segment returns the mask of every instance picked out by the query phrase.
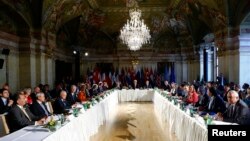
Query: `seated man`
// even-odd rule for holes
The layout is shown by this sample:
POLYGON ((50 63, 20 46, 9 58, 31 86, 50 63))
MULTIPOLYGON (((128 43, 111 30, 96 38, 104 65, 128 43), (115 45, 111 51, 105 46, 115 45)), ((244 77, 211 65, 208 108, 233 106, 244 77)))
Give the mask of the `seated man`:
POLYGON ((76 85, 71 85, 70 93, 68 93, 66 98, 68 103, 71 105, 74 105, 77 101, 77 89, 76 85))
POLYGON ((222 116, 221 119, 226 122, 229 122, 241 124, 249 124, 250 115, 248 106, 243 101, 239 99, 239 96, 237 92, 233 90, 232 90, 228 92, 227 97, 228 100, 227 107, 226 111, 220 116, 222 116))
POLYGON ((60 93, 60 97, 56 99, 54 103, 53 108, 55 114, 61 114, 66 112, 68 108, 69 110, 71 107, 71 105, 66 101, 67 93, 66 91, 62 90, 60 93))
POLYGON ((16 94, 14 98, 15 105, 13 105, 13 106, 9 113, 9 122, 10 132, 13 132, 22 128, 29 125, 41 125, 44 123, 45 119, 46 118, 36 116, 31 113, 28 107, 24 107, 26 103, 26 97, 23 91, 21 91, 16 94))
POLYGON ((206 110, 212 113, 219 113, 217 112, 224 113, 226 109, 226 108, 225 104, 223 100, 218 94, 215 88, 214 87, 210 87, 207 92, 208 92, 209 100, 207 107, 206 105, 206 110))
POLYGON ((165 79, 163 89, 166 91, 170 92, 171 88, 168 81, 166 80, 165 79))
POLYGON ((45 104, 45 94, 41 92, 39 93, 37 93, 36 96, 37 100, 33 102, 33 103, 30 107, 32 113, 37 116, 44 117, 49 116, 51 115, 47 108, 47 106, 45 104))
POLYGON ((6 89, 1 89, 0 92, 0 98, 1 96, 0 101, 0 114, 2 114, 8 112, 9 112, 9 109, 10 111, 12 104, 13 106, 13 99, 12 101, 9 97, 9 91, 6 89))
POLYGON ((133 81, 132 88, 135 89, 139 89, 140 88, 138 83, 136 79, 133 81))
POLYGON ((151 89, 152 87, 150 83, 149 84, 149 80, 146 80, 145 84, 144 89, 151 89))

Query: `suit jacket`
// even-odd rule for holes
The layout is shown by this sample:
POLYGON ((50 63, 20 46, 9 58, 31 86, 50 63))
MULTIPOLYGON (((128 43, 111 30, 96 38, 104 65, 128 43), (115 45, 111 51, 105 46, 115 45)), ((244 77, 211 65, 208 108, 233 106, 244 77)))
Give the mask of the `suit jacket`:
POLYGON ((66 99, 70 105, 72 105, 76 103, 77 101, 77 96, 75 92, 73 95, 70 93, 68 93, 66 99))
MULTIPOLYGON (((31 112, 35 115, 40 117, 44 117, 47 116, 44 110, 40 104, 36 101, 34 102, 33 103, 30 107, 31 112)), ((46 111, 47 111, 48 115, 51 115, 47 108, 47 106, 43 103, 41 104, 43 104, 46 111)))
POLYGON ((163 88, 163 89, 169 92, 170 92, 171 88, 170 85, 167 85, 167 87, 164 83, 163 88))
POLYGON ((1 97, 0 98, 0 114, 2 114, 9 111, 11 108, 12 107, 7 105, 9 100, 10 99, 7 99, 7 103, 5 106, 4 103, 1 97))
MULTIPOLYGON (((218 112, 224 113, 226 109, 226 106, 222 98, 218 95, 216 96, 215 97, 211 105, 211 107, 212 108, 208 109, 208 111, 217 113, 218 112)), ((207 108, 210 108, 208 107, 209 105, 209 101, 208 104, 207 108)))
MULTIPOLYGON (((248 106, 241 100, 239 100, 235 105, 234 111, 231 110, 231 106, 228 106, 227 109, 223 115, 223 120, 227 122, 229 122, 241 124, 250 124, 249 122, 250 118, 250 114, 248 106)), ((227 105, 229 105, 228 103, 227 105)))
POLYGON ((136 87, 133 83, 132 86, 132 88, 135 89, 139 89, 140 87, 138 83, 137 83, 136 87))
POLYGON ((151 89, 152 87, 150 83, 149 85, 145 85, 144 88, 145 89, 151 89))
POLYGON ((37 120, 41 119, 41 117, 36 116, 31 113, 28 107, 25 108, 26 113, 27 113, 31 120, 31 122, 28 118, 20 108, 16 105, 14 105, 10 111, 8 117, 9 115, 9 121, 8 123, 10 128, 10 132, 13 132, 22 128, 29 125, 34 125, 37 120))
POLYGON ((202 109, 207 108, 207 107, 209 103, 209 96, 207 94, 203 94, 203 95, 199 97, 199 100, 196 105, 197 106, 201 107, 202 109))
POLYGON ((66 110, 71 108, 71 106, 65 99, 64 103, 61 98, 57 98, 54 103, 53 105, 53 109, 55 114, 61 114, 66 112, 66 110))

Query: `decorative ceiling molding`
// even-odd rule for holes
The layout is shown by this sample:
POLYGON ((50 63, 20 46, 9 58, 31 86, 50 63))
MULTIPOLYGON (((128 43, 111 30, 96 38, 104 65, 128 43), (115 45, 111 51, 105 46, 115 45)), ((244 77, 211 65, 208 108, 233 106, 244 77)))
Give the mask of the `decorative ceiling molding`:
POLYGON ((98 9, 99 7, 99 5, 97 1, 95 0, 87 0, 89 3, 90 7, 94 9, 98 9))
MULTIPOLYGON (((117 12, 125 13, 123 12, 126 12, 126 14, 129 10, 130 9, 126 7, 120 8, 122 7, 104 7, 100 9, 104 12, 110 13, 117 12)), ((166 11, 166 7, 139 7, 142 12, 164 12, 166 11)))

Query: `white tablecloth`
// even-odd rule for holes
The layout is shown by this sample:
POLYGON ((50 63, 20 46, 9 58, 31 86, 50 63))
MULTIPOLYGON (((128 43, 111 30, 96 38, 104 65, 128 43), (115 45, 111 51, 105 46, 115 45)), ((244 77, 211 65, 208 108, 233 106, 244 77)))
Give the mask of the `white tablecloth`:
POLYGON ((207 141, 208 139, 207 134, 207 130, 206 126, 201 124, 181 110, 176 106, 172 103, 170 102, 156 91, 155 90, 154 98, 153 103, 154 101, 154 107, 156 115, 160 123, 165 123, 166 121, 169 125, 170 132, 175 133, 175 134, 180 141, 207 141))
POLYGON ((98 128, 105 122, 112 122, 115 115, 117 105, 119 100, 120 102, 131 101, 153 101, 156 115, 160 123, 168 122, 170 126, 170 130, 174 133, 180 141, 207 141, 207 131, 206 127, 198 122, 193 118, 192 118, 170 102, 156 91, 150 90, 115 90, 103 100, 88 110, 84 113, 73 119, 68 123, 53 133, 49 132, 45 129, 40 127, 30 126, 24 128, 12 134, 6 136, 0 139, 2 141, 70 141, 68 140, 77 141, 89 141, 90 137, 98 132, 98 128))
POLYGON ((113 118, 112 117, 116 111, 117 106, 118 102, 118 95, 117 91, 115 91, 103 100, 92 107, 84 113, 73 119, 68 123, 67 124, 56 131, 52 133, 47 131, 49 130, 38 126, 29 126, 15 132, 4 137, 0 139, 2 141, 71 141, 88 141, 92 135, 96 134, 98 132, 98 128, 105 122, 109 122, 109 120, 113 118))
POLYGON ((136 101, 152 101, 153 99, 154 93, 153 89, 145 90, 147 89, 143 90, 135 89, 136 90, 131 89, 127 90, 125 89, 121 89, 123 90, 118 91, 119 95, 119 102, 136 101))

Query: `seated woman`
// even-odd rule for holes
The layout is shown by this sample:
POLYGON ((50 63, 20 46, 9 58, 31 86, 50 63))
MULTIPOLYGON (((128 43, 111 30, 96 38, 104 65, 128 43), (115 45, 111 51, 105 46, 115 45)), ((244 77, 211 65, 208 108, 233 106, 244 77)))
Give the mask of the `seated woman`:
POLYGON ((78 94, 78 101, 82 102, 87 101, 87 97, 85 91, 86 93, 86 86, 87 85, 83 84, 80 86, 80 90, 78 94))
POLYGON ((190 85, 192 86, 189 86, 189 89, 186 101, 188 104, 192 104, 194 105, 198 102, 199 98, 198 100, 198 95, 195 90, 194 87, 194 85, 190 85))
POLYGON ((27 103, 29 105, 31 105, 33 102, 33 100, 31 96, 31 88, 25 88, 23 91, 26 97, 27 103))

